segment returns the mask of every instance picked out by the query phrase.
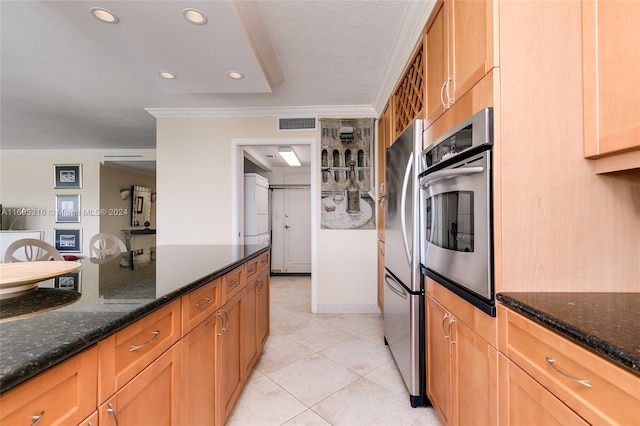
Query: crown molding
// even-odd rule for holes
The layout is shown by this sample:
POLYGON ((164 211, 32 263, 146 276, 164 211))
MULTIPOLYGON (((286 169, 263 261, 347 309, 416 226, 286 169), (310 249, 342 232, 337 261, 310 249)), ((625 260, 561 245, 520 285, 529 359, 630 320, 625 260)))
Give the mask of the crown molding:
POLYGON ((378 115, 375 109, 370 105, 328 105, 326 106, 298 106, 276 107, 234 108, 144 108, 148 113, 157 118, 187 118, 191 117, 195 118, 212 117, 247 117, 270 116, 304 116, 308 115, 329 116, 371 116, 375 117, 378 115))
POLYGON ((436 4, 436 0, 430 0, 428 1, 410 1, 408 3, 400 29, 395 41, 391 56, 384 71, 382 80, 374 100, 373 106, 378 116, 382 111, 399 80, 415 48, 422 38, 424 28, 430 15, 436 4))
POLYGON ((64 155, 83 156, 102 156, 114 161, 121 160, 129 160, 133 161, 148 160, 156 160, 156 149, 91 149, 40 149, 26 150, 22 150, 0 150, 3 156, 10 156, 14 155, 19 156, 29 155, 52 156, 64 155))

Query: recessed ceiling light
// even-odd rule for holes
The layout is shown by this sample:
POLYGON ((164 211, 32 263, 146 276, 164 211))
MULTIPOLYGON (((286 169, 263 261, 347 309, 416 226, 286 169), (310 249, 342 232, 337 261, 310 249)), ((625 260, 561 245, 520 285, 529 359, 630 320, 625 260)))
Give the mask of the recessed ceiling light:
POLYGON ((207 19, 202 12, 199 11, 195 9, 187 8, 182 11, 183 16, 190 22, 197 25, 203 25, 207 23, 207 19))
POLYGON ((98 19, 106 23, 115 24, 119 22, 118 17, 113 13, 107 10, 102 8, 95 7, 90 9, 90 12, 98 19))
POLYGON ((162 71, 158 73, 162 78, 172 80, 172 79, 176 79, 178 77, 174 74, 169 72, 164 71, 162 71))
POLYGON ((229 71, 231 72, 228 72, 228 76, 233 79, 241 79, 245 76, 244 75, 238 72, 233 71, 229 71))

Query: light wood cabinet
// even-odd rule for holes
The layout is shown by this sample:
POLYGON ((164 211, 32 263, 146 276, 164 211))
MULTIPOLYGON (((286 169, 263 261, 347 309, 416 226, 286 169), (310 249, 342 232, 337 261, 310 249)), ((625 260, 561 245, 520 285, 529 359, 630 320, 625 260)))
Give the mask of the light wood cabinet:
MULTIPOLYGON (((547 390, 588 422, 594 424, 639 424, 640 418, 637 408, 640 404, 640 378, 557 334, 515 312, 500 306, 498 312, 501 330, 500 335, 499 348, 508 358, 547 390)), ((508 371, 500 374, 512 374, 508 371)))
POLYGON ((384 264, 385 260, 385 241, 378 241, 377 270, 377 303, 381 311, 384 312, 384 286, 385 268, 384 264))
POLYGON ((219 318, 217 330, 216 357, 217 387, 216 391, 218 400, 218 424, 224 424, 232 409, 234 404, 238 397, 245 379, 245 370, 242 364, 242 327, 244 309, 242 293, 238 293, 233 297, 217 312, 219 318))
MULTIPOLYGON (((584 130, 584 150, 586 158, 593 158, 640 149, 640 77, 640 56, 628 48, 640 45, 640 33, 637 29, 637 25, 640 20, 640 3, 635 1, 624 2, 607 0, 600 1, 583 0, 582 5, 583 40, 584 130)), ((617 162, 617 169, 640 167, 640 152, 636 151, 608 160, 617 162)))
POLYGON ((128 426, 151 425, 165 425, 180 424, 181 394, 181 361, 180 344, 175 344, 152 362, 140 373, 99 406, 99 417, 101 426, 128 426))
POLYGON ((194 290, 188 294, 182 297, 182 336, 187 334, 203 321, 214 313, 221 305, 221 296, 222 278, 218 278, 213 281, 208 283, 201 287, 194 290))
POLYGON ((497 423, 498 351, 493 347, 452 311, 446 308, 431 296, 427 296, 426 328, 427 332, 427 393, 442 423, 449 425, 488 425, 497 423))
POLYGON ((147 315, 141 319, 110 336, 98 343, 100 365, 98 370, 99 378, 99 388, 98 392, 99 402, 104 401, 134 377, 161 354, 178 341, 181 335, 181 300, 177 299, 169 304, 147 315))
POLYGON ((426 74, 426 128, 432 123, 475 85, 497 64, 494 60, 494 42, 494 18, 496 14, 497 3, 490 0, 473 1, 463 0, 445 0, 438 5, 428 24, 425 38, 427 67, 426 74))
POLYGON ((80 423, 79 426, 97 426, 99 425, 98 420, 98 411, 96 410, 89 416, 80 423))
POLYGON ((585 421, 515 364, 500 354, 499 362, 501 374, 500 391, 500 425, 540 425, 553 426, 588 425, 585 421))
POLYGON ((35 424, 40 418, 41 424, 79 424, 96 409, 97 401, 97 347, 92 347, 53 367, 27 382, 3 394, 0 400, 0 425, 24 425, 35 424))
POLYGON ((258 299, 257 308, 258 312, 257 316, 258 324, 258 334, 259 348, 260 352, 263 350, 268 338, 270 334, 270 273, 268 269, 264 269, 261 273, 260 277, 258 279, 258 299))
POLYGON ((216 321, 220 318, 213 313, 181 340, 182 360, 182 373, 183 389, 181 401, 182 405, 182 424, 196 426, 205 425, 210 426, 215 424, 216 403, 215 384, 216 374, 215 365, 215 358, 217 339, 216 321))
POLYGON ((224 304, 239 292, 240 292, 246 283, 246 266, 242 265, 229 272, 222 277, 222 303, 224 304))
POLYGON ((377 157, 376 161, 377 167, 377 177, 378 183, 376 192, 377 200, 376 210, 377 218, 377 236, 379 241, 384 241, 385 237, 384 233, 385 229, 386 175, 386 149, 389 148, 394 141, 395 137, 393 133, 393 96, 385 107, 379 119, 378 124, 377 157))
POLYGON ((259 298, 258 293, 262 278, 254 275, 253 279, 249 280, 242 292, 243 304, 242 331, 242 362, 244 370, 244 377, 247 377, 255 364, 259 356, 261 347, 259 343, 258 328, 259 327, 258 320, 259 298))

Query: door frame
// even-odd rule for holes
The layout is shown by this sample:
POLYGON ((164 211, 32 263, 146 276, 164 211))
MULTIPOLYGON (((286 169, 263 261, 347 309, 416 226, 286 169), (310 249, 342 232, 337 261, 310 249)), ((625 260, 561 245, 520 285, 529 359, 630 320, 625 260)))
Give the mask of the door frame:
POLYGON ((244 173, 244 146, 259 145, 275 146, 286 145, 309 145, 311 149, 310 161, 311 203, 311 313, 317 313, 317 246, 318 213, 317 202, 319 198, 318 189, 318 169, 317 160, 318 138, 233 138, 231 148, 231 162, 232 186, 231 190, 232 212, 231 240, 237 244, 243 244, 243 236, 241 230, 244 226, 244 187, 243 183, 244 173))

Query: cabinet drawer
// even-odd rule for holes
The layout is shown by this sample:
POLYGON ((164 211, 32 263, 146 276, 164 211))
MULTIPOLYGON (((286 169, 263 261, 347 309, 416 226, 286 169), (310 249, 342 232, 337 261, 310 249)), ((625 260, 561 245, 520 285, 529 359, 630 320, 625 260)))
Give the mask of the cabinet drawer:
POLYGON ((177 299, 170 304, 159 309, 103 340, 98 343, 99 355, 99 401, 103 402, 176 342, 180 339, 181 300, 177 299))
POLYGON ((221 305, 221 284, 222 278, 214 280, 182 297, 182 336, 188 333, 210 315, 214 313, 221 305))
POLYGON ((250 282, 253 278, 257 276, 260 271, 260 264, 259 257, 254 257, 246 262, 245 264, 246 270, 246 282, 250 282))
POLYGON ((502 309, 500 320, 502 322, 504 339, 500 340, 500 349, 514 362, 591 424, 638 424, 640 418, 637 410, 640 403, 640 378, 544 327, 510 310, 502 309), (578 380, 586 381, 582 385, 578 380))
POLYGON ((55 366, 32 379, 3 394, 0 398, 0 424, 7 425, 22 425, 35 424, 36 416, 40 416, 43 424, 78 424, 95 410, 97 401, 97 371, 98 359, 97 348, 93 347, 55 366))
POLYGON ((267 271, 271 272, 270 271, 270 253, 271 252, 267 251, 262 254, 259 257, 260 273, 267 271))
POLYGON ((245 264, 233 270, 226 274, 222 277, 223 297, 222 304, 224 304, 232 298, 236 294, 241 290, 245 283, 245 264))

